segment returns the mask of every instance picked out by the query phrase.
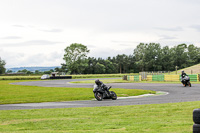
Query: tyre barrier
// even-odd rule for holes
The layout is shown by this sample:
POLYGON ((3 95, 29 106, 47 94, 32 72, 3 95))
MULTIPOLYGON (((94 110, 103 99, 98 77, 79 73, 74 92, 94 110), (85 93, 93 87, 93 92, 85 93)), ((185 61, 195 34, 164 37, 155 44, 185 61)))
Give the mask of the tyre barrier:
POLYGON ((72 76, 54 76, 56 77, 52 76, 51 75, 50 79, 72 79, 72 76))
POLYGON ((123 80, 127 80, 127 75, 124 75, 123 78, 123 80))
POLYGON ((141 81, 141 75, 135 75, 131 76, 127 76, 127 80, 130 81, 141 81))
POLYGON ((200 133, 200 109, 194 109, 193 112, 193 123, 194 121, 193 129, 193 133, 200 133))

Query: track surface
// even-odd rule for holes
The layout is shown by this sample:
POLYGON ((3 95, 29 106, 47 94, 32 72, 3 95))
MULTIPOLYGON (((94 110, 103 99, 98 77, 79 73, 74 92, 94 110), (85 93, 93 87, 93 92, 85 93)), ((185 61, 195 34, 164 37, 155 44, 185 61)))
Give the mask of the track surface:
MULTIPOLYGON (((0 105, 0 110, 5 110, 26 109, 32 109, 53 108, 66 108, 83 107, 87 107, 108 106, 114 106, 133 105, 150 104, 171 103, 181 102, 194 101, 200 101, 200 84, 192 84, 192 87, 184 87, 180 84, 163 84, 143 83, 115 83, 111 84, 105 84, 108 86, 112 86, 112 88, 116 88, 137 89, 143 89, 147 90, 162 91, 170 93, 167 95, 163 95, 147 97, 135 98, 129 99, 107 100, 102 101, 90 100, 80 101, 60 102, 56 102, 36 103, 16 104, 12 104, 0 105)), ((73 84, 67 83, 73 81, 82 80, 84 79, 71 79, 69 80, 54 80, 40 81, 24 82, 12 83, 14 84, 23 85, 34 86, 55 87, 76 87, 93 88, 93 84, 73 84)))

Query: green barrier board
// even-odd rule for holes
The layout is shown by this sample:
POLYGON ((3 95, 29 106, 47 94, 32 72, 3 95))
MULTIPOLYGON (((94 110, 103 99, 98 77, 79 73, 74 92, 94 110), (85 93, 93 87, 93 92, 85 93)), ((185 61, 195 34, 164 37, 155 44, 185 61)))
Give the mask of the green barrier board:
POLYGON ((164 81, 164 75, 152 75, 152 81, 164 81))
MULTIPOLYGON (((198 75, 196 74, 188 74, 189 78, 190 76, 190 81, 197 82, 198 80, 198 75)), ((180 76, 180 81, 181 79, 181 74, 180 76)))
POLYGON ((194 81, 197 82, 198 81, 198 77, 195 73, 195 76, 194 74, 192 75, 187 75, 190 77, 190 81, 194 81))
POLYGON ((139 76, 134 76, 134 81, 140 81, 139 78, 139 76))

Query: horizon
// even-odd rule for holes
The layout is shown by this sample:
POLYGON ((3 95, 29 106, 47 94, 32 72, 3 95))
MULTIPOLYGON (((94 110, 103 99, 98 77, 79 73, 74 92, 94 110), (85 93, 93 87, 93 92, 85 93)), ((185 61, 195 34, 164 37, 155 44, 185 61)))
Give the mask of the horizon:
MULTIPOLYGON (((59 66, 23 66, 21 67, 10 67, 13 68, 24 68, 37 67, 61 67, 59 66)), ((8 69, 7 66, 6 69, 8 69)))

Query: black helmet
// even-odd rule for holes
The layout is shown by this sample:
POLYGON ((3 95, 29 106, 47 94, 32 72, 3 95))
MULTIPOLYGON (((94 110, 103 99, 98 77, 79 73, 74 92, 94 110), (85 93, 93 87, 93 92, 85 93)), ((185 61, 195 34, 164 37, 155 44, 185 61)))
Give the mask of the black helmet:
POLYGON ((95 79, 95 83, 98 85, 100 82, 98 78, 96 81, 95 79))
POLYGON ((184 71, 181 72, 184 73, 184 71))

